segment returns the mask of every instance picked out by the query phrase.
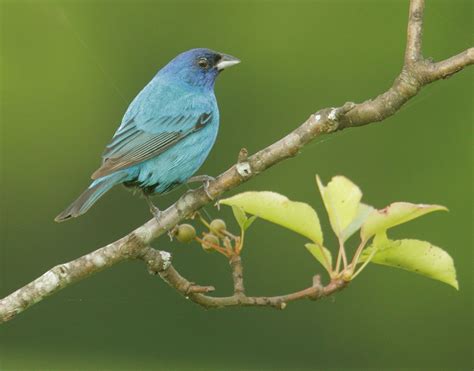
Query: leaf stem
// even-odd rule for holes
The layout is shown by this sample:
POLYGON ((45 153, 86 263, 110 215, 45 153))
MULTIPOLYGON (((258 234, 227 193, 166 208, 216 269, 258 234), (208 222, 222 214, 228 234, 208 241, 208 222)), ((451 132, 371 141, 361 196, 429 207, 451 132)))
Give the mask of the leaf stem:
POLYGON ((340 237, 339 239, 339 249, 341 253, 342 257, 343 265, 344 265, 344 269, 347 269, 348 261, 347 263, 347 258, 346 254, 343 240, 340 237))
POLYGON ((338 255, 335 268, 335 273, 338 274, 339 274, 340 270, 341 259, 342 259, 344 270, 347 269, 348 264, 347 259, 346 251, 345 250, 344 243, 342 239, 338 237, 339 244, 339 248, 338 255))
POLYGON ((223 248, 220 246, 208 241, 204 241, 200 238, 199 237, 195 237, 195 240, 201 244, 205 244, 209 246, 218 252, 229 258, 230 257, 232 253, 227 250, 228 249, 223 248))
POLYGON ((210 230, 210 225, 202 216, 200 212, 198 212, 194 213, 197 214, 201 223, 205 226, 210 230))
POLYGON ((351 269, 352 273, 355 269, 358 262, 359 258, 367 242, 366 238, 365 240, 361 240, 361 242, 356 251, 351 262, 350 267, 351 265, 351 269))
POLYGON ((366 261, 364 262, 362 266, 360 266, 356 273, 353 274, 351 278, 352 279, 353 279, 362 272, 362 271, 368 264, 371 260, 375 254, 377 250, 378 249, 373 248, 373 249, 366 261))
POLYGON ((329 274, 331 278, 333 278, 333 274, 334 272, 331 265, 323 248, 320 244, 313 241, 314 243, 319 249, 323 258, 325 265, 325 267, 329 274))
POLYGON ((342 253, 340 249, 339 249, 337 258, 335 268, 335 273, 338 274, 339 274, 340 269, 341 257, 342 253))
POLYGON ((239 256, 241 252, 243 247, 245 237, 245 233, 244 229, 241 229, 241 233, 240 238, 236 238, 235 241, 236 251, 239 256))
POLYGON ((226 236, 234 240, 237 240, 238 236, 235 235, 228 231, 229 230, 223 229, 225 230, 220 230, 219 233, 221 233, 226 236))

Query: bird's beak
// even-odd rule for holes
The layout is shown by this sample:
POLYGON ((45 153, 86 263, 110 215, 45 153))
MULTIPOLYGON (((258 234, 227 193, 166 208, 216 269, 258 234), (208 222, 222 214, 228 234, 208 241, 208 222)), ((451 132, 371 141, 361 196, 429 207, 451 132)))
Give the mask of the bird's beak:
POLYGON ((221 58, 217 64, 216 65, 218 71, 220 71, 227 68, 235 65, 241 62, 239 59, 233 56, 226 54, 221 54, 221 58))

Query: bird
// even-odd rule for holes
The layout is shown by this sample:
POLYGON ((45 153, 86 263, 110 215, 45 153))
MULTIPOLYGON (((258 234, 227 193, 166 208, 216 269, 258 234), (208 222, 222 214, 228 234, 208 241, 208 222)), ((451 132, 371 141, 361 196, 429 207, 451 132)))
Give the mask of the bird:
POLYGON ((108 191, 115 186, 121 184, 128 188, 140 191, 145 198, 153 215, 159 219, 160 209, 152 203, 151 197, 158 194, 164 194, 187 182, 203 182, 206 193, 209 182, 214 179, 208 175, 193 176, 207 158, 215 142, 219 126, 219 111, 214 91, 215 82, 220 72, 227 68, 240 63, 239 59, 231 55, 204 48, 196 48, 184 52, 178 55, 156 73, 152 80, 143 88, 130 104, 124 115, 120 125, 102 154, 102 164, 92 175, 92 183, 76 200, 55 218, 55 222, 62 222, 84 214, 108 191))

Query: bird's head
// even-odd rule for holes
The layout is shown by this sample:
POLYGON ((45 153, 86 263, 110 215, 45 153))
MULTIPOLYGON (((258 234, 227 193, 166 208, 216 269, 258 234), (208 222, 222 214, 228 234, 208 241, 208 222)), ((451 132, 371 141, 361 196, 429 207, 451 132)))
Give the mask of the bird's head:
POLYGON ((182 82, 193 86, 212 89, 216 78, 221 71, 236 64, 240 63, 240 60, 230 55, 203 48, 189 50, 178 55, 172 60, 160 71, 159 75, 164 75, 173 79, 178 79, 182 82))

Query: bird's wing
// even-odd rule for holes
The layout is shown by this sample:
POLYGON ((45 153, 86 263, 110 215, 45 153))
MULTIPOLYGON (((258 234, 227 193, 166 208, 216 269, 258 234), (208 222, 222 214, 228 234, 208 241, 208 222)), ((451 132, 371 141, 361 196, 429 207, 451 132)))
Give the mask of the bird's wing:
POLYGON ((163 116, 142 120, 133 117, 123 125, 119 129, 108 146, 103 154, 103 162, 101 167, 92 174, 91 178, 96 179, 110 174, 119 170, 124 169, 147 160, 156 156, 163 152, 184 138, 198 131, 212 121, 213 116, 212 109, 207 112, 193 110, 195 112, 184 110, 183 114, 163 116))

